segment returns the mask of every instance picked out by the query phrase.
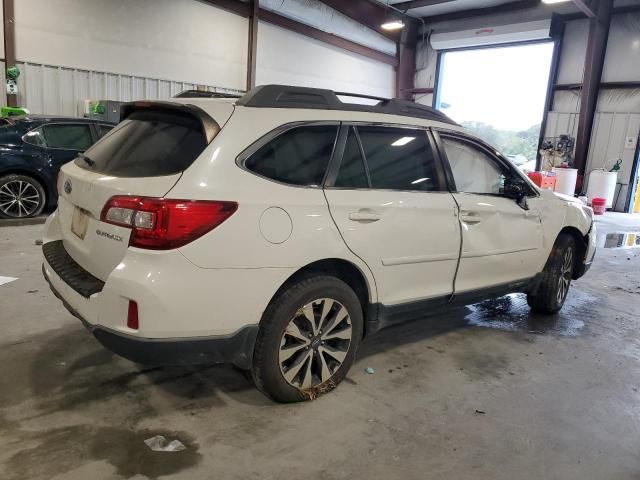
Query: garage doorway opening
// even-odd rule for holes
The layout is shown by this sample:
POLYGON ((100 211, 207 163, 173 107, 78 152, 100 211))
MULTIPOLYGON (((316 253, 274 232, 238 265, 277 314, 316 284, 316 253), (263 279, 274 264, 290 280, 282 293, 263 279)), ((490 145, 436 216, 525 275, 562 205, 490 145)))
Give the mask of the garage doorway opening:
POLYGON ((439 58, 439 69, 434 106, 477 134, 481 138, 496 147, 522 169, 535 170, 536 157, 547 92, 554 45, 552 40, 532 43, 441 51, 439 58))

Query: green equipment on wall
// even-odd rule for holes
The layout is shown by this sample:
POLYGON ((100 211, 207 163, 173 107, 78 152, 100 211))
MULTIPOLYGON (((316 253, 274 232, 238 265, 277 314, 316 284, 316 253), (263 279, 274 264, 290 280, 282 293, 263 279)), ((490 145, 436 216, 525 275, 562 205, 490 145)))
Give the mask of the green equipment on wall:
POLYGON ((6 118, 16 116, 20 116, 27 115, 30 113, 28 109, 20 107, 15 107, 3 106, 0 110, 2 118, 6 118))
POLYGON ((6 77, 9 79, 13 80, 17 80, 20 75, 20 71, 18 67, 14 65, 6 69, 6 77))

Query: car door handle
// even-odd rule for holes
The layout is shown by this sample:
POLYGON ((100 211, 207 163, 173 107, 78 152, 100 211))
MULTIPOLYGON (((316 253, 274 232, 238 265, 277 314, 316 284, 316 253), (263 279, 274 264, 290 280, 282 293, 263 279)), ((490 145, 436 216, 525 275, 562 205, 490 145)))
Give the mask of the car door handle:
POLYGON ((373 211, 363 210, 359 210, 361 211, 353 212, 349 213, 348 217, 350 220, 362 223, 370 223, 375 222, 381 219, 381 215, 373 211))
POLYGON ((482 220, 481 216, 474 212, 461 212, 460 216, 460 220, 468 224, 477 224, 481 222, 482 220))

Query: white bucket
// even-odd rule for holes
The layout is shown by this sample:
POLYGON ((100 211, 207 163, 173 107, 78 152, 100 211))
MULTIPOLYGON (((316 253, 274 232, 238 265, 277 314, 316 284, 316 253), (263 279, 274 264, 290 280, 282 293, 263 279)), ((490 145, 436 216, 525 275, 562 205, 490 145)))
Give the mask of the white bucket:
POLYGON ((570 168, 563 168, 555 167, 551 170, 556 174, 556 181, 555 192, 573 196, 575 192, 576 183, 577 179, 577 174, 578 170, 570 168))
POLYGON ((606 208, 612 208, 615 194, 617 179, 617 172, 608 172, 604 170, 592 170, 589 176, 587 190, 587 195, 590 200, 598 197, 606 199, 606 208))

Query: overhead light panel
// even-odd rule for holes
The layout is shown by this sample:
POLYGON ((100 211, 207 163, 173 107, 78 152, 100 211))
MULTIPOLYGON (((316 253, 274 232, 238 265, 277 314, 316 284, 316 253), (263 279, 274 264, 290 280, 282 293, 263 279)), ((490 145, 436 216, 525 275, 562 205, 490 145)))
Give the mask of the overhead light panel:
POLYGON ((381 28, 389 31, 398 30, 404 28, 404 24, 405 25, 403 21, 398 19, 390 19, 381 24, 381 28))
POLYGON ((572 0, 542 0, 543 3, 549 4, 553 4, 567 2, 572 0))
POLYGON ((425 178, 420 178, 411 182, 411 184, 417 184, 421 183, 430 179, 429 177, 423 177, 425 178))
POLYGON ((402 137, 392 143, 391 146, 403 146, 414 140, 417 137, 411 137, 405 136, 407 137, 402 137))

